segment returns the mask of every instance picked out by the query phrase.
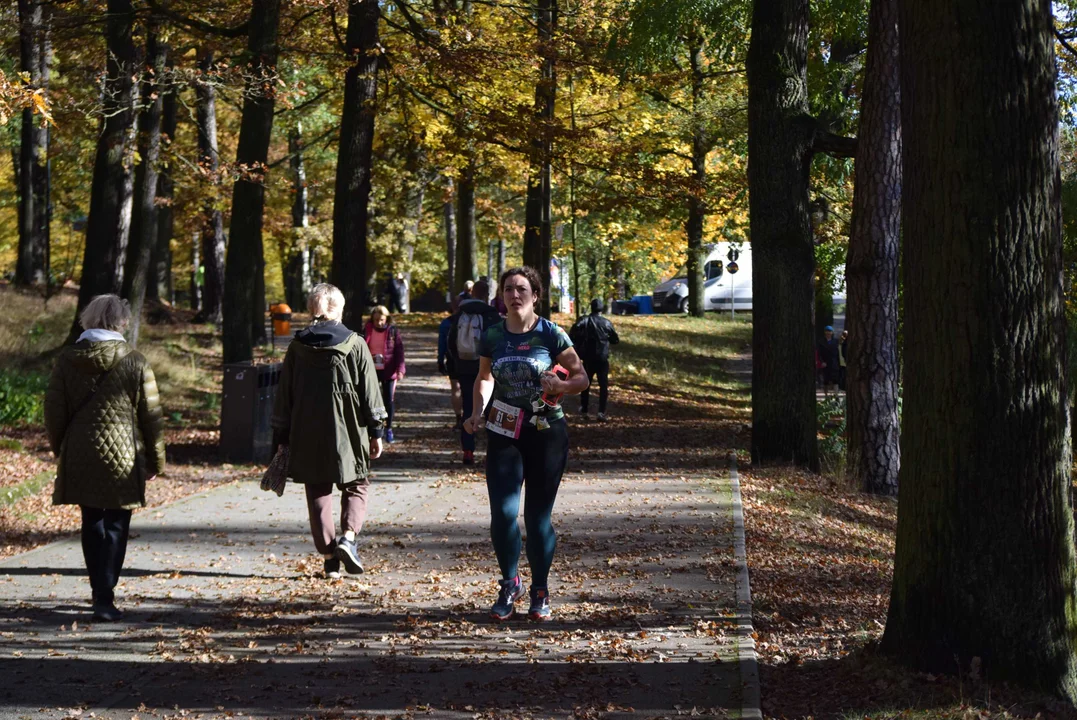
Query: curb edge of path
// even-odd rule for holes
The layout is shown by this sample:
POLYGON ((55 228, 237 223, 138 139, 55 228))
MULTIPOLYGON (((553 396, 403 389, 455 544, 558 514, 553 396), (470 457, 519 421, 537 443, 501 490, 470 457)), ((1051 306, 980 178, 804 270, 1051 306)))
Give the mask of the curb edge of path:
POLYGON ((761 703, 761 691, 757 657, 753 635, 751 590, 747 563, 743 507, 735 452, 729 455, 728 475, 732 492, 732 508, 734 527, 734 559, 736 570, 737 652, 741 681, 741 718, 748 720, 762 720, 761 703))

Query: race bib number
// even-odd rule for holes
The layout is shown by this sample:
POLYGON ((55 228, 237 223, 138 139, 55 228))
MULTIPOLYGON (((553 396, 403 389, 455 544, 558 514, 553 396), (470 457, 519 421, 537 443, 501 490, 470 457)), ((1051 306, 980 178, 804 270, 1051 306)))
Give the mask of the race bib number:
POLYGON ((487 430, 494 433, 515 439, 519 439, 523 423, 523 413, 522 409, 507 404, 499 400, 494 400, 490 407, 488 414, 486 426, 487 430))
POLYGON ((375 354, 373 357, 376 370, 383 370, 385 367, 385 359, 384 355, 380 354, 375 354))

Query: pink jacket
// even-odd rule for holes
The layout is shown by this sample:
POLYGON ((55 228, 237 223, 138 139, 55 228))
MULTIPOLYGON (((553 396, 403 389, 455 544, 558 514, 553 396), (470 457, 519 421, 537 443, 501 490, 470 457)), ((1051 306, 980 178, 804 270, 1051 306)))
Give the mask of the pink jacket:
MULTIPOLYGON (((378 371, 379 379, 388 380, 397 380, 406 374, 404 351, 404 344, 397 328, 391 324, 386 327, 387 333, 385 343, 385 352, 386 360, 384 370, 378 371)), ((364 338, 369 346, 374 329, 373 323, 368 321, 364 328, 364 338)))

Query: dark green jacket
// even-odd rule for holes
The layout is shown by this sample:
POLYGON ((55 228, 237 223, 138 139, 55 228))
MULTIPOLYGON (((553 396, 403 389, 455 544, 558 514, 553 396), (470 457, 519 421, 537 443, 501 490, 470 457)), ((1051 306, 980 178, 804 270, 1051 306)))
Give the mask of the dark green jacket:
POLYGON ((317 347, 295 340, 290 345, 284 360, 276 397, 272 423, 278 441, 290 445, 288 476, 298 483, 311 484, 331 483, 344 484, 368 478, 370 470, 369 434, 380 437, 386 414, 372 357, 367 345, 359 335, 351 332, 344 341, 330 346, 317 347))
POLYGON ((145 478, 161 473, 166 465, 162 412, 155 376, 145 357, 122 341, 109 340, 97 342, 82 341, 63 349, 53 369, 45 399, 45 422, 52 450, 59 458, 53 504, 75 504, 108 509, 145 506, 145 478))

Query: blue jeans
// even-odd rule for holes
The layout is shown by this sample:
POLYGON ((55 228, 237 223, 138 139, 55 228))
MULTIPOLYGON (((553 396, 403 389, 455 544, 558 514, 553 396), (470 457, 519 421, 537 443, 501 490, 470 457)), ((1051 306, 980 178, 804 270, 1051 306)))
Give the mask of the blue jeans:
POLYGON ((525 426, 518 440, 489 432, 486 465, 487 484, 491 510, 491 536, 503 579, 511 579, 517 576, 522 541, 518 520, 522 489, 524 494, 524 520, 527 531, 526 552, 531 571, 533 587, 546 588, 556 545, 556 537, 551 518, 555 499, 568 458, 568 438, 566 422, 563 418, 550 423, 549 429, 541 431, 530 425, 525 426))

